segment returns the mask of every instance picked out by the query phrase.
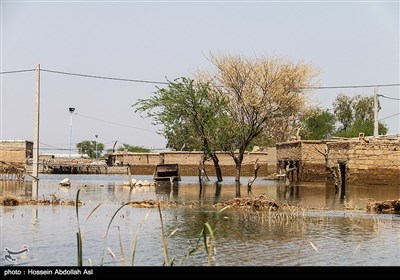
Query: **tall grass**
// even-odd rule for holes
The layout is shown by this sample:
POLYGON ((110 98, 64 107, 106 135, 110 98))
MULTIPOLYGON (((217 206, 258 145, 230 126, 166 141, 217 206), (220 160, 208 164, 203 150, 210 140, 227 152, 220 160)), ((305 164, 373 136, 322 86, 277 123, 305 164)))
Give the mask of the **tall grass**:
POLYGON ((162 236, 163 246, 164 264, 165 265, 169 266, 170 265, 169 260, 167 247, 167 243, 165 235, 165 231, 163 221, 161 209, 160 202, 158 201, 157 205, 159 213, 161 224, 162 236))
MULTIPOLYGON (((209 222, 205 222, 203 226, 196 245, 195 247, 188 250, 181 262, 181 265, 186 258, 196 252, 201 248, 200 244, 203 244, 207 254, 208 265, 211 266, 213 257, 215 237, 213 228, 209 222)), ((161 231, 163 250, 164 266, 173 266, 176 258, 170 258, 168 251, 168 246, 167 239, 176 233, 178 229, 173 230, 170 235, 166 236, 165 228, 160 201, 157 201, 157 205, 161 226, 161 231)), ((81 189, 78 189, 76 196, 76 215, 78 230, 76 234, 77 238, 77 262, 78 266, 83 266, 83 241, 79 213, 79 198, 81 189)), ((106 246, 107 244, 107 240, 111 226, 116 216, 122 208, 133 203, 130 201, 121 205, 113 214, 108 224, 104 239, 104 246, 101 255, 100 266, 104 266, 104 257, 106 250, 111 255, 114 265, 116 265, 116 255, 112 249, 106 246)), ((130 265, 133 266, 136 252, 136 248, 140 229, 149 216, 151 209, 150 209, 141 223, 140 223, 137 231, 135 237, 132 242, 131 251, 130 255, 131 259, 130 265)), ((120 229, 118 226, 118 236, 122 265, 126 267, 126 259, 123 244, 120 233, 120 229)), ((91 211, 86 219, 86 222, 99 207, 103 203, 100 203, 91 211)), ((227 206, 217 212, 218 214, 230 207, 231 206, 227 206)), ((88 263, 92 264, 91 259, 88 263)))

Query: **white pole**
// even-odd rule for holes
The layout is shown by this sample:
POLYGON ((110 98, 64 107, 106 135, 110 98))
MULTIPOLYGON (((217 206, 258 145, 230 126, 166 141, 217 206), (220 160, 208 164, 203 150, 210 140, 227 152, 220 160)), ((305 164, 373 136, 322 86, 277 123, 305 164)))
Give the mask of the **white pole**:
POLYGON ((374 90, 374 137, 377 137, 379 135, 378 128, 378 87, 375 87, 374 90))
POLYGON ((33 151, 33 166, 32 173, 33 179, 32 194, 32 198, 35 200, 39 199, 38 198, 38 183, 39 179, 38 178, 39 156, 39 124, 40 116, 39 118, 40 112, 40 64, 37 64, 36 71, 36 77, 35 100, 35 119, 34 128, 33 151))
POLYGON ((72 135, 72 120, 73 114, 75 110, 75 108, 70 107, 69 109, 70 115, 71 113, 70 118, 70 133, 69 137, 70 135, 69 140, 69 158, 71 158, 71 151, 72 135))
POLYGON ((97 139, 98 135, 95 135, 96 140, 95 144, 96 148, 95 146, 96 152, 96 164, 98 164, 98 160, 97 145, 97 139))

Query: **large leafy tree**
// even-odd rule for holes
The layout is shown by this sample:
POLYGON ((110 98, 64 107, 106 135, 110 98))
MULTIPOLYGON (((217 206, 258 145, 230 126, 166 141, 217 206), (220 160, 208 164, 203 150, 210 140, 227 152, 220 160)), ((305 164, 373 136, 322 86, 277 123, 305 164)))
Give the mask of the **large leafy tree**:
POLYGON ((76 147, 80 152, 82 154, 86 154, 90 157, 92 158, 96 158, 96 150, 97 152, 97 158, 101 155, 104 149, 104 144, 99 142, 87 140, 86 140, 79 143, 77 143, 76 147), (96 148, 97 146, 97 150, 96 148))
MULTIPOLYGON (((359 94, 352 97, 346 96, 343 94, 339 94, 336 98, 333 104, 335 115, 340 124, 340 125, 335 136, 346 137, 357 137, 361 131, 366 136, 372 136, 374 132, 374 96, 364 96, 359 94)), ((388 130, 385 123, 379 122, 378 125, 378 134, 386 134, 388 130)), ((378 99, 378 112, 381 108, 380 104, 378 99)))
POLYGON ((341 93, 336 97, 336 98, 334 102, 333 103, 333 110, 336 118, 341 125, 341 126, 340 130, 344 130, 345 131, 350 127, 354 120, 354 115, 352 106, 353 100, 352 98, 341 93))
POLYGON ((290 133, 295 129, 293 120, 305 109, 305 94, 312 85, 312 79, 319 73, 313 66, 302 63, 294 63, 285 59, 260 57, 255 59, 251 59, 239 56, 210 54, 210 59, 217 71, 201 74, 202 79, 207 78, 214 82, 214 91, 228 101, 228 109, 231 120, 229 126, 225 128, 226 135, 230 137, 230 141, 224 141, 221 149, 231 155, 236 165, 236 173, 235 180, 240 182, 241 167, 246 150, 252 145, 253 140, 263 132, 273 138, 282 133, 282 127, 285 126, 285 133, 290 133))
POLYGON ((316 108, 312 108, 305 117, 302 123, 302 128, 300 131, 300 135, 302 139, 309 140, 316 140, 327 139, 331 137, 335 131, 335 124, 336 122, 335 115, 331 113, 328 109, 323 109, 318 107, 316 108))
POLYGON ((222 181, 222 175, 218 158, 216 154, 216 147, 221 146, 228 137, 223 129, 231 124, 226 109, 226 103, 222 96, 213 93, 209 84, 207 83, 196 82, 192 79, 184 77, 168 82, 167 88, 157 88, 153 96, 147 99, 141 99, 131 106, 136 107, 135 112, 146 113, 146 117, 151 117, 155 120, 155 124, 161 124, 163 128, 160 133, 164 135, 167 140, 167 147, 179 150, 199 150, 203 151, 204 155, 202 163, 209 157, 213 160, 216 171, 218 181, 222 181))

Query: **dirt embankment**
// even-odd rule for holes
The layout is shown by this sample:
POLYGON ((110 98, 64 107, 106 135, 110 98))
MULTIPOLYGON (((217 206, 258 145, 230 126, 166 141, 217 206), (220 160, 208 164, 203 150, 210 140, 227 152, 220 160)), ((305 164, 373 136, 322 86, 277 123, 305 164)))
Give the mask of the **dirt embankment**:
MULTIPOLYGON (((251 198, 235 198, 212 205, 214 208, 221 209, 226 207, 250 211, 264 211, 289 210, 294 207, 286 204, 279 204, 270 199, 265 195, 264 194, 251 198)), ((54 196, 49 199, 44 198, 41 200, 33 200, 23 199, 8 195, 6 196, 0 197, 0 205, 7 206, 30 205, 59 205, 76 206, 76 200, 62 200, 54 196)), ((400 199, 396 200, 388 200, 380 202, 369 202, 365 210, 369 213, 396 214, 400 214, 400 199)), ((144 208, 169 207, 176 207, 180 205, 175 201, 142 200, 144 201, 138 201, 130 202, 131 207, 144 208)), ((186 202, 181 205, 191 207, 196 206, 196 202, 186 202)), ((78 206, 84 204, 80 201, 78 201, 78 206)))

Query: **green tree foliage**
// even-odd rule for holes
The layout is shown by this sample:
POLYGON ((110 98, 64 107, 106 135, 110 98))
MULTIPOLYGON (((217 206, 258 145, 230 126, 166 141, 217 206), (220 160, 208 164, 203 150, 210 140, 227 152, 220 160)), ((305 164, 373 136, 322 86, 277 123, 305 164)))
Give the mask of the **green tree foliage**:
MULTIPOLYGON (((372 136, 374 132, 374 97, 370 96, 356 95, 353 97, 346 96, 340 93, 336 98, 333 104, 335 115, 340 124, 340 125, 335 135, 341 137, 357 137, 360 133, 364 133, 365 136, 372 136)), ((386 134, 388 130, 386 124, 379 122, 378 125, 378 133, 382 135, 386 134)), ((381 107, 378 99, 378 113, 381 107)))
MULTIPOLYGON (((77 143, 76 147, 80 152, 82 154, 86 154, 90 157, 92 158, 96 158, 96 141, 95 141, 86 140, 79 143, 77 143)), ((104 144, 99 142, 97 142, 97 158, 100 157, 104 149, 104 144)))
POLYGON ((352 105, 353 99, 341 93, 341 94, 338 95, 333 103, 333 110, 336 118, 341 125, 340 129, 346 131, 354 121, 354 118, 352 105))
MULTIPOLYGON (((358 137, 360 133, 364 133, 365 136, 372 136, 374 133, 374 122, 370 121, 356 120, 350 127, 347 131, 341 131, 337 132, 335 136, 342 137, 350 138, 353 137, 358 137)), ((388 129, 387 129, 386 125, 382 123, 378 123, 378 132, 381 136, 386 134, 388 129)))
POLYGON ((144 146, 138 146, 130 145, 126 143, 123 143, 121 147, 120 145, 117 150, 120 151, 124 151, 140 153, 147 153, 151 152, 151 149, 143 147, 144 146))
POLYGON ((139 100, 131 106, 136 107, 135 112, 146 113, 146 117, 151 117, 155 120, 155 124, 162 124, 163 130, 159 132, 164 135, 167 140, 167 147, 177 150, 184 150, 189 151, 196 150, 200 150, 204 152, 204 160, 208 157, 212 157, 217 173, 218 181, 222 180, 217 156, 215 152, 217 147, 223 145, 227 138, 227 133, 224 129, 231 124, 229 118, 226 114, 227 108, 225 100, 219 95, 214 95, 209 84, 198 82, 188 78, 183 77, 169 82, 168 87, 164 88, 157 88, 157 90, 151 98, 139 100))
POLYGON ((302 123, 303 128, 300 133, 301 138, 307 140, 316 140, 327 139, 331 137, 335 131, 335 126, 336 120, 334 114, 330 113, 328 109, 316 108, 312 108, 305 118, 302 123))

